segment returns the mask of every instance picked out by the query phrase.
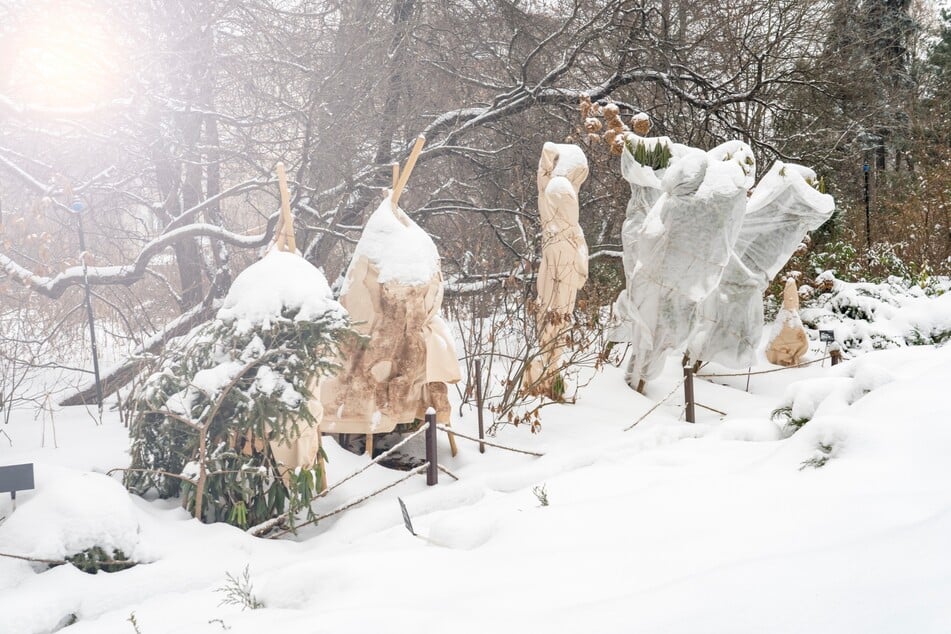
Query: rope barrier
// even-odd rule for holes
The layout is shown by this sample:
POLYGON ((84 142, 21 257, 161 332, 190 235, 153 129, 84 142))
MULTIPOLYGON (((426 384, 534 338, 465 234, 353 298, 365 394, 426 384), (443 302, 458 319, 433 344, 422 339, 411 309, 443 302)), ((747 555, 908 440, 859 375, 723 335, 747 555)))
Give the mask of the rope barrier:
MULTIPOLYGON (((294 530, 301 527, 317 523, 356 506, 369 499, 411 478, 412 476, 420 474, 428 468, 429 463, 427 462, 409 472, 403 477, 369 494, 363 496, 345 504, 332 511, 301 523, 296 526, 294 530)), ((271 537, 271 539, 276 539, 293 532, 291 529, 287 529, 271 537)))
POLYGON ((673 389, 632 424, 623 430, 625 432, 630 430, 642 421, 649 415, 658 408, 682 386, 686 380, 686 377, 675 385, 673 389))
POLYGON ((475 442, 484 444, 493 447, 514 452, 530 455, 538 457, 544 457, 543 453, 534 452, 527 450, 512 448, 485 440, 472 437, 461 433, 453 429, 441 425, 437 425, 438 430, 475 442))
POLYGON ((315 497, 322 497, 328 494, 333 490, 340 486, 354 477, 364 472, 374 465, 391 455, 408 443, 412 439, 426 431, 428 424, 424 423, 420 428, 389 449, 385 451, 361 468, 336 483, 315 497))
MULTIPOLYGON (((420 428, 389 449, 385 451, 365 465, 315 496, 314 500, 324 497, 332 491, 351 479, 364 472, 401 448, 411 440, 417 436, 425 432, 429 424, 423 424, 420 428)), ((283 513, 280 515, 270 519, 246 530, 247 533, 256 536, 260 536, 276 526, 288 518, 289 513, 283 513)))
POLYGON ((448 469, 442 465, 437 464, 437 468, 442 472, 451 477, 457 482, 461 479, 448 469))
POLYGON ((791 366, 753 372, 737 373, 709 374, 694 374, 695 378, 716 378, 737 377, 759 375, 782 371, 803 367, 823 361, 832 358, 832 354, 821 358, 791 366))

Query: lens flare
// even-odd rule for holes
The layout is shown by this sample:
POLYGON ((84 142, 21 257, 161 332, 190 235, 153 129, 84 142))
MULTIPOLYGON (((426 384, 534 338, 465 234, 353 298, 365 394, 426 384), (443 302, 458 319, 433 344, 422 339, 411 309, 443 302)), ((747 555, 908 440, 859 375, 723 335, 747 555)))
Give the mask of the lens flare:
POLYGON ((8 70, 0 78, 0 91, 20 102, 49 107, 87 106, 117 97, 120 89, 119 73, 122 58, 114 30, 105 15, 97 9, 95 3, 74 2, 26 3, 12 24, 8 24, 3 36, 6 40, 3 57, 8 70))

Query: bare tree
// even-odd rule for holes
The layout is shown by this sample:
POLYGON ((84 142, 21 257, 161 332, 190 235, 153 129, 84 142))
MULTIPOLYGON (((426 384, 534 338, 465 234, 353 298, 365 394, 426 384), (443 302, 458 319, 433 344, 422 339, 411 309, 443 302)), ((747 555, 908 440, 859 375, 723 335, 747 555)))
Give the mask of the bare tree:
MULTIPOLYGON (((747 0, 701 4, 678 0, 564 0, 542 3, 513 0, 469 0, 441 3, 418 0, 213 0, 134 3, 129 0, 82 0, 76 4, 85 16, 110 16, 109 41, 124 53, 108 74, 116 81, 107 98, 94 102, 37 101, 8 75, 0 75, 0 228, 22 221, 47 225, 57 249, 46 254, 19 238, 0 245, 0 271, 8 286, 59 301, 82 282, 70 198, 80 196, 88 201, 89 279, 98 297, 96 305, 136 338, 140 354, 161 345, 164 338, 207 317, 233 277, 270 238, 277 217, 273 165, 281 159, 292 173, 293 205, 302 252, 332 278, 344 269, 364 216, 390 182, 390 163, 405 158, 412 140, 421 132, 429 139, 404 200, 408 209, 437 239, 449 274, 456 282, 530 276, 538 244, 533 169, 544 140, 580 141, 576 108, 581 96, 617 102, 625 116, 644 110, 654 117, 655 131, 703 146, 738 135, 764 155, 789 156, 801 131, 780 127, 793 99, 825 86, 813 73, 819 38, 826 26, 828 8, 790 0, 747 0)), ((616 252, 626 195, 609 154, 591 147, 595 173, 582 193, 582 223, 596 258, 616 252)), ((27 31, 37 7, 49 9, 52 0, 14 0, 4 8, 6 42, 27 31)), ((609 257, 603 275, 618 282, 609 257)))

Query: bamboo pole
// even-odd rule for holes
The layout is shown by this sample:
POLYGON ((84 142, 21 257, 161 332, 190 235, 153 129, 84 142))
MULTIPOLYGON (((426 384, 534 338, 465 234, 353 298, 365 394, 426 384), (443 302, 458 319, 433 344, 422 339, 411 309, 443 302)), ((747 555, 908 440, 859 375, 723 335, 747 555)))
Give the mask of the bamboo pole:
POLYGON ((425 143, 425 139, 424 135, 419 135, 416 140, 405 167, 401 169, 399 178, 391 197, 392 203, 395 210, 398 206, 399 199, 413 170, 413 169, 425 143))
POLYGON ((284 164, 280 161, 276 166, 279 184, 281 204, 281 221, 279 225, 277 240, 277 249, 285 251, 296 252, 296 243, 293 226, 293 217, 291 214, 289 192, 284 164))

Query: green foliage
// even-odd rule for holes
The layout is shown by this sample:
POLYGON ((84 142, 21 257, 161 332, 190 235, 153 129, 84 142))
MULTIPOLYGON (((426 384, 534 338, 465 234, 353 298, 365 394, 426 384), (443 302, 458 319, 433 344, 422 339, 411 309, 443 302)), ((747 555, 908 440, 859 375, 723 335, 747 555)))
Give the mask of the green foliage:
POLYGON ((635 144, 627 139, 626 146, 638 163, 656 170, 659 169, 666 169, 669 165, 672 155, 670 149, 666 143, 657 142, 650 149, 643 141, 639 141, 635 144))
POLYGON ((129 400, 132 465, 124 480, 128 490, 141 494, 153 489, 162 497, 182 496, 184 506, 205 522, 223 521, 244 528, 289 511, 291 523, 295 513, 305 510, 310 514, 310 503, 319 491, 323 476, 319 463, 312 468, 287 471, 276 462, 268 443, 296 439, 302 427, 316 424, 308 406, 317 377, 335 372, 334 355, 342 338, 355 336, 336 313, 329 312, 312 320, 295 320, 295 313, 286 311, 265 327, 214 319, 169 345, 156 371, 129 400), (205 476, 201 509, 196 509, 199 477, 203 469, 205 476))
POLYGON ((253 585, 250 579, 249 570, 249 565, 246 565, 240 577, 236 577, 230 573, 226 573, 226 581, 225 585, 216 589, 215 592, 223 593, 224 597, 218 605, 233 605, 241 607, 243 609, 259 609, 264 607, 264 603, 257 599, 253 593, 253 585))
POLYGON ((792 418, 792 405, 787 405, 773 410, 770 417, 772 421, 782 424, 787 436, 791 435, 803 427, 810 419, 805 417, 801 418, 792 418))
POLYGON ((538 500, 541 506, 545 507, 549 506, 549 499, 548 499, 546 486, 544 484, 533 487, 533 493, 538 500))
POLYGON ((932 345, 941 346, 951 340, 951 330, 944 330, 935 328, 928 332, 923 332, 916 327, 908 334, 904 337, 906 345, 932 345))
POLYGON ((937 92, 938 97, 947 97, 951 89, 951 10, 942 9, 940 13, 942 22, 936 42, 930 52, 928 60, 936 76, 937 92))
POLYGON ((84 550, 72 556, 66 557, 66 561, 85 573, 94 574, 100 571, 111 573, 127 569, 135 565, 121 550, 114 550, 112 554, 107 553, 103 548, 96 546, 84 550))
POLYGON ((907 279, 917 278, 916 266, 907 264, 901 253, 907 245, 902 242, 880 242, 873 244, 871 251, 861 250, 855 246, 855 236, 852 240, 840 239, 827 242, 822 248, 810 253, 807 260, 809 268, 815 275, 831 269, 839 279, 850 281, 882 282, 891 277, 899 277, 907 279))
POLYGON ((560 372, 554 378, 552 383, 551 394, 554 400, 563 400, 566 389, 564 378, 560 372))
POLYGON ((816 454, 812 457, 802 462, 799 470, 801 471, 807 468, 817 469, 822 467, 832 458, 835 449, 834 445, 821 442, 819 442, 816 448, 816 454))

